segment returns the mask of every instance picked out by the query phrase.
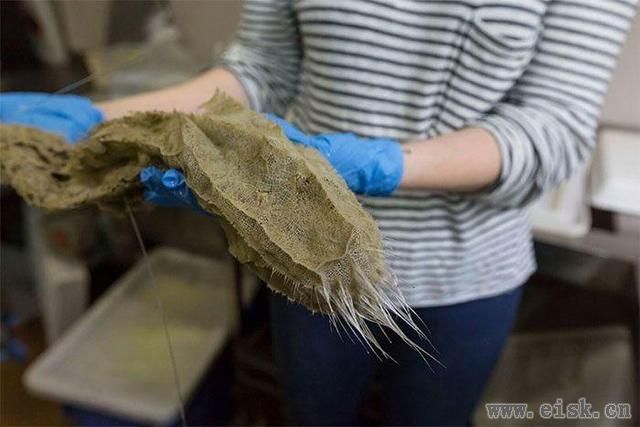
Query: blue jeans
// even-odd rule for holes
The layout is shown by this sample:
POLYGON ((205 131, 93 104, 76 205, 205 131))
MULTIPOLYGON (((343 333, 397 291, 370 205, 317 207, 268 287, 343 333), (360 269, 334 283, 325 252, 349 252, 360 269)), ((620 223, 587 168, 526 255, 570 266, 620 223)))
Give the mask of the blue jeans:
POLYGON ((339 335, 324 315, 314 314, 276 294, 271 295, 271 312, 275 357, 295 425, 353 425, 358 423, 358 414, 362 400, 376 374, 381 381, 385 425, 467 425, 513 326, 522 291, 522 287, 497 296, 455 305, 415 309, 417 315, 430 331, 425 330, 432 345, 422 341, 423 347, 435 356, 444 366, 430 362, 431 370, 417 352, 396 337, 390 336, 391 342, 382 335, 377 339, 396 361, 380 360, 360 343, 341 330, 339 335))

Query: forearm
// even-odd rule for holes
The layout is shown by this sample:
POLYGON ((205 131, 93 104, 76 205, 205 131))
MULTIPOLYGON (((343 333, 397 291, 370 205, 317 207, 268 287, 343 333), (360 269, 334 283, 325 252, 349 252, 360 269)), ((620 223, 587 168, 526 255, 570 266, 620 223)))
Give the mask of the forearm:
POLYGON ((194 112, 214 94, 216 90, 221 90, 244 105, 248 106, 247 97, 242 86, 236 77, 226 69, 220 68, 214 68, 186 82, 173 86, 155 91, 140 94, 98 104, 98 108, 104 113, 107 119, 117 118, 132 112, 153 110, 168 111, 194 112))
POLYGON ((484 188, 495 182, 500 174, 501 166, 501 159, 498 146, 492 134, 484 128, 470 127, 428 140, 414 141, 403 144, 404 160, 404 174, 399 188, 412 189, 426 189, 438 191, 472 191, 484 188))

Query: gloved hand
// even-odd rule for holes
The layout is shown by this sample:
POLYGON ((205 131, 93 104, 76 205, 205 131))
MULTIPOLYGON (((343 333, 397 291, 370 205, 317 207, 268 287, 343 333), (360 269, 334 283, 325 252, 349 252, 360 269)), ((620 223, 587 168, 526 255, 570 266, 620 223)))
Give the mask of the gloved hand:
MULTIPOLYGON (((294 142, 317 148, 322 154, 344 178, 350 189, 356 193, 371 195, 388 195, 398 187, 403 173, 403 156, 400 145, 397 141, 386 139, 363 139, 351 134, 325 134, 314 136, 308 136, 286 121, 274 115, 266 115, 269 119, 281 126, 288 138, 294 142)), ((144 196, 147 201, 158 205, 190 208, 208 215, 198 204, 194 196, 187 186, 183 174, 175 169, 161 170, 155 167, 148 167, 141 171, 140 178, 145 190, 144 196)))
POLYGON ((145 200, 160 206, 190 208, 202 214, 210 215, 200 207, 191 191, 187 186, 184 176, 181 172, 175 169, 169 169, 164 171, 152 166, 140 170, 140 180, 145 189, 144 196, 145 200))
POLYGON ((389 139, 371 139, 361 138, 351 133, 346 133, 307 135, 285 120, 268 113, 267 117, 281 127, 288 138, 294 142, 315 148, 321 153, 345 180, 348 186, 354 193, 375 196, 387 196, 397 189, 401 181, 404 171, 404 160, 400 142, 389 139))
POLYGON ((32 127, 59 134, 72 143, 82 139, 95 126, 104 120, 104 114, 87 98, 74 95, 54 95, 43 93, 12 92, 0 94, 0 122, 8 124, 17 124, 32 127))

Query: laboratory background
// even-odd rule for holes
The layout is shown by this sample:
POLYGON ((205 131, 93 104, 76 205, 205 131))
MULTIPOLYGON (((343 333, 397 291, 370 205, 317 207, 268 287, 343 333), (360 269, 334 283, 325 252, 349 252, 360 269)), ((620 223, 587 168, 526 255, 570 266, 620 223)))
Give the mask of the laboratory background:
MULTIPOLYGON (((198 211, 174 207, 147 208, 130 215, 94 206, 51 212, 27 204, 11 186, 1 183, 0 309, 0 426, 184 425, 294 425, 292 406, 276 368, 268 300, 271 290, 248 268, 229 254, 223 227, 213 218, 198 211)), ((630 26, 609 85, 597 131, 597 144, 591 159, 559 187, 544 193, 526 208, 532 229, 537 269, 524 286, 515 324, 469 422, 477 426, 546 425, 639 425, 640 417, 640 22, 637 16, 630 26), (496 405, 526 404, 531 416, 497 415, 496 405)), ((236 37, 243 8, 242 0, 34 0, 0 1, 0 91, 9 92, 74 93, 101 102, 180 84, 215 65, 236 37)), ((374 378, 357 410, 360 425, 384 425, 383 401, 385 383, 374 378)))

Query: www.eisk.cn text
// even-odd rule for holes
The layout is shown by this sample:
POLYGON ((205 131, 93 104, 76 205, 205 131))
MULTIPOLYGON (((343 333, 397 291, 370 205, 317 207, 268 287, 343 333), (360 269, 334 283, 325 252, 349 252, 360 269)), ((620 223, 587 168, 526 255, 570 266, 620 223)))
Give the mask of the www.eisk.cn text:
POLYGON ((560 397, 554 403, 542 403, 536 408, 531 407, 526 403, 486 403, 485 407, 488 419, 530 419, 539 418, 547 420, 558 419, 632 419, 631 406, 629 403, 621 402, 611 402, 606 404, 601 408, 593 408, 592 404, 588 402, 586 398, 583 397, 574 402, 565 403, 560 397))

